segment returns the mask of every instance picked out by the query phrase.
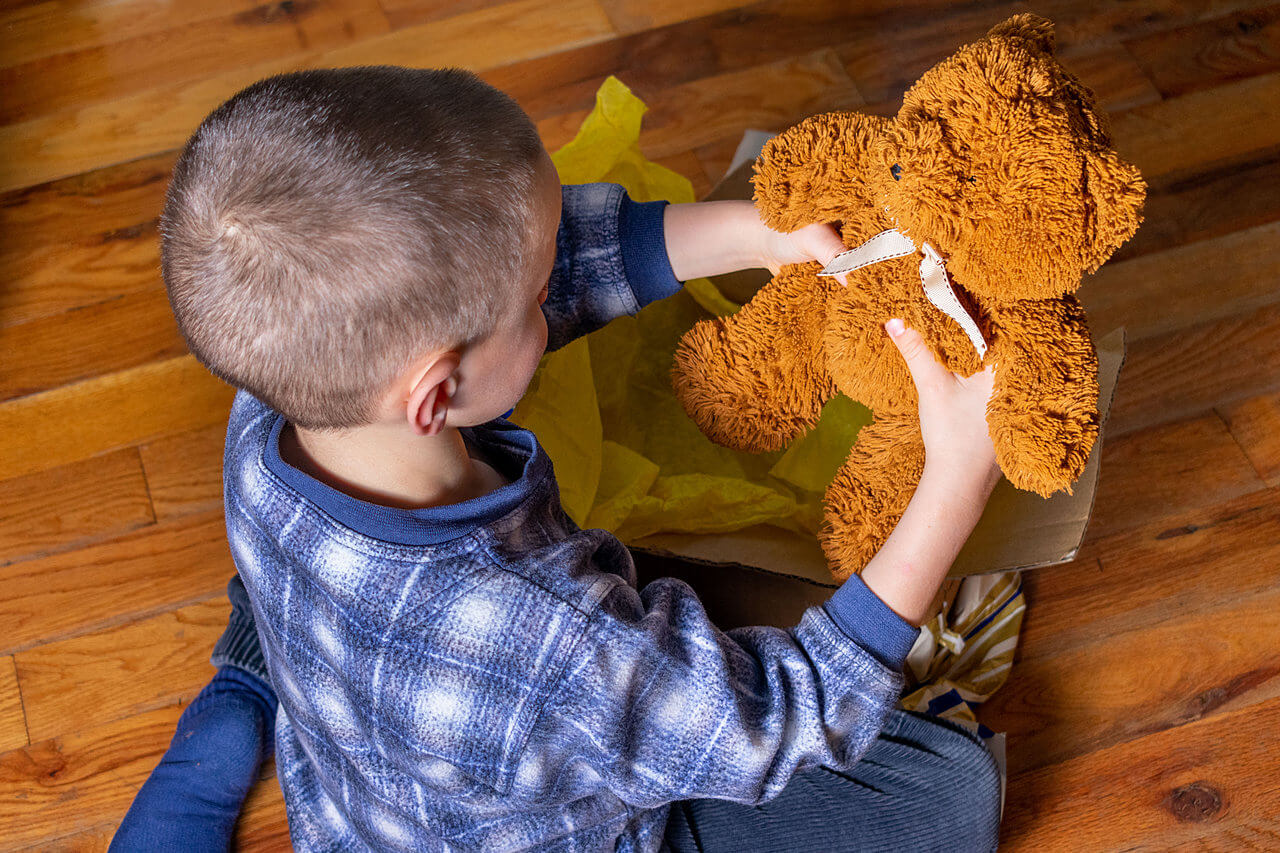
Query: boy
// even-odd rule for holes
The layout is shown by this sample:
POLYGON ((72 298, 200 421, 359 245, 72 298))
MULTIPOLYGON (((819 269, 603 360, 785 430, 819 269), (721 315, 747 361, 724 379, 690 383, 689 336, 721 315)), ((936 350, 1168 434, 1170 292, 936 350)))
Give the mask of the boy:
MULTIPOLYGON (((500 419, 522 395, 543 352, 678 290, 682 280, 753 266, 828 260, 843 247, 829 225, 779 235, 762 226, 749 203, 633 204, 616 185, 561 186, 532 124, 511 100, 465 72, 366 67, 285 75, 253 85, 206 118, 177 163, 164 217, 164 275, 176 316, 194 354, 241 391, 231 413, 224 466, 229 541, 253 611, 238 606, 222 650, 250 646, 252 617, 279 703, 275 746, 293 842, 299 850, 748 849, 992 849, 998 817, 998 774, 982 745, 957 726, 892 710, 917 625, 999 476, 983 416, 991 373, 963 380, 942 370, 913 332, 890 328, 916 377, 929 462, 901 525, 867 568, 789 631, 757 627, 718 632, 687 585, 663 578, 637 592, 629 552, 603 530, 578 530, 561 511, 550 465, 532 434, 500 419)), ((260 713, 271 692, 263 680, 243 681, 238 713, 260 713)), ((140 845, 148 811, 135 806, 116 839, 118 850, 140 845)), ((182 724, 171 751, 200 762, 201 727, 182 724)), ((245 748, 233 792, 244 790, 263 749, 245 748)), ((228 821, 205 823, 214 846, 225 845, 228 821)))

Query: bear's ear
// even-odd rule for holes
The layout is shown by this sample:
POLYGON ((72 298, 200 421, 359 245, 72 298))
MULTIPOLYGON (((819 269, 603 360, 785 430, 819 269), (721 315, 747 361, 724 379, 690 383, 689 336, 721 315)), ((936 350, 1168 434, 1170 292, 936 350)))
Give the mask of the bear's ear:
POLYGON ((989 38, 1000 37, 1024 41, 1044 54, 1052 54, 1055 49, 1054 24, 1047 19, 1031 14, 1018 14, 992 28, 988 34, 989 38))
POLYGON ((1145 199, 1146 185, 1137 167, 1123 160, 1111 149, 1086 152, 1084 164, 1085 200, 1088 209, 1087 244, 1085 248, 1085 266, 1087 272, 1093 272, 1121 245, 1133 235, 1142 221, 1142 211, 1145 199))

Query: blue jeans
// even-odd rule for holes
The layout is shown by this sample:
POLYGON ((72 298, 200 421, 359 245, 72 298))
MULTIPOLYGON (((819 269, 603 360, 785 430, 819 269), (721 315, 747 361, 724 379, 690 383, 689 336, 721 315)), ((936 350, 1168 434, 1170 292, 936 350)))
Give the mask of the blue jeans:
POLYGON ((728 851, 740 853, 785 851, 789 853, 843 853, 847 851, 922 851, 986 852, 996 849, 1000 814, 1000 776, 993 757, 975 734, 947 720, 895 709, 879 737, 859 763, 844 774, 822 766, 795 775, 776 799, 756 807, 718 800, 691 800, 674 803, 665 838, 673 853, 728 851))

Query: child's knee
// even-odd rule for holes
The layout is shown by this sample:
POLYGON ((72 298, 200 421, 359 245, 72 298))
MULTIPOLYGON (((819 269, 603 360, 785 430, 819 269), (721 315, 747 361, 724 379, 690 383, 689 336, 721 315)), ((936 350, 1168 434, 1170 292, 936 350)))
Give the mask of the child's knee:
POLYGON ((953 851, 990 851, 996 848, 1001 812, 1001 775, 994 757, 980 738, 968 732, 949 729, 940 737, 945 768, 936 781, 938 789, 936 802, 944 804, 948 814, 942 816, 942 825, 949 827, 954 839, 953 851))
POLYGON ((946 841, 946 849, 964 853, 993 850, 996 846, 1001 808, 1001 775, 994 757, 979 737, 957 724, 924 715, 903 713, 889 728, 894 730, 891 737, 907 741, 918 750, 920 765, 913 773, 922 789, 915 792, 919 808, 930 811, 929 822, 946 841))

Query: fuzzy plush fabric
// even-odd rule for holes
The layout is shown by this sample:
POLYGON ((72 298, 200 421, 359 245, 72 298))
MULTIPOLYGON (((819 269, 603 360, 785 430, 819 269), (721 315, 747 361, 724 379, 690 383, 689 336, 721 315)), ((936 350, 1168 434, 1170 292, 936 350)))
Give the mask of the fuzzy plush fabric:
POLYGON ((814 425, 825 402, 838 392, 860 401, 876 412, 826 493, 823 545, 836 579, 860 570, 893 530, 918 482, 924 461, 914 384, 882 324, 896 316, 921 333, 942 364, 961 375, 972 375, 988 360, 998 365, 988 421, 1001 468, 1015 487, 1045 495, 1072 489, 1098 436, 1096 357, 1082 307, 1074 295, 1084 273, 1093 272, 1137 230, 1146 192, 1140 173, 1114 152, 1108 126, 1090 91, 1055 60, 1052 23, 1032 15, 1017 15, 930 70, 910 88, 895 119, 838 112, 812 117, 769 142, 756 164, 755 201, 766 223, 785 232, 816 222, 837 222, 846 245, 857 246, 882 231, 897 228, 919 247, 927 242, 944 258, 953 283, 989 345, 984 360, 957 323, 926 300, 920 277, 921 252, 867 266, 840 278, 818 277, 819 264, 789 265, 732 317, 702 321, 685 335, 677 351, 673 376, 677 396, 704 433, 720 444, 755 452, 781 448, 814 425))

